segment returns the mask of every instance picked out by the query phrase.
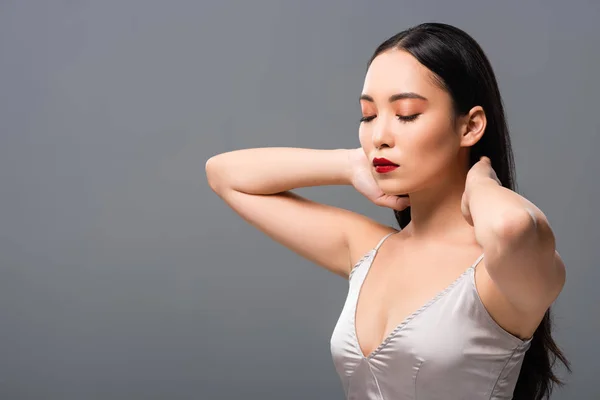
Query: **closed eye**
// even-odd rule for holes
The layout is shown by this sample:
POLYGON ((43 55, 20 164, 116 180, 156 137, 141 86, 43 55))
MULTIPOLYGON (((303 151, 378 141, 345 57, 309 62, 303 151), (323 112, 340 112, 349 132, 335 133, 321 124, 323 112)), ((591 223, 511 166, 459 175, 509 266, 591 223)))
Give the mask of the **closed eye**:
POLYGON ((374 119, 376 117, 374 116, 363 116, 360 120, 360 122, 368 122, 374 119))
MULTIPOLYGON (((420 114, 413 114, 415 115, 406 116, 400 115, 396 115, 399 120, 405 123, 410 122, 411 122, 417 119, 420 114)), ((375 117, 376 116, 365 116, 360 119, 360 122, 368 122, 372 121, 375 117)))
POLYGON ((397 115, 398 119, 404 123, 413 121, 417 119, 420 114, 416 114, 408 116, 397 115))

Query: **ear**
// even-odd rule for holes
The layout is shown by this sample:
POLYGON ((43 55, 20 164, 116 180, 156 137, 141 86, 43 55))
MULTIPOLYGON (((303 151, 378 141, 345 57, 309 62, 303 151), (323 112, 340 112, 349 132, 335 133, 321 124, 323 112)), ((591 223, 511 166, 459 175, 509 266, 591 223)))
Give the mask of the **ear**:
POLYGON ((460 136, 461 134, 460 143, 461 147, 471 147, 479 141, 484 134, 487 123, 485 112, 481 106, 475 106, 470 110, 468 114, 464 115, 461 119, 459 130, 460 136))

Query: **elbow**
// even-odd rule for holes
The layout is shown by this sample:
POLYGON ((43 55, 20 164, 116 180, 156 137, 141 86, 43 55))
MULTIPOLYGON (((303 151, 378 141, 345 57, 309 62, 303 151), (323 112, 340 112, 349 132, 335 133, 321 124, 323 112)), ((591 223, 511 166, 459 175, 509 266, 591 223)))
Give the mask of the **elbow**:
POLYGON ((527 210, 523 209, 509 210, 498 216, 492 227, 494 234, 498 240, 512 242, 521 240, 522 238, 534 233, 537 222, 527 210))
POLYGON ((206 178, 210 188, 216 193, 219 194, 223 186, 221 180, 222 180, 218 173, 219 170, 218 165, 218 161, 217 156, 213 156, 206 161, 205 168, 206 178))
POLYGON ((555 283, 554 288, 554 297, 552 301, 557 298, 566 283, 567 274, 565 265, 561 258, 559 254, 555 250, 554 255, 553 270, 555 279, 554 282, 555 283))
POLYGON ((505 245, 522 245, 534 242, 553 254, 555 250, 555 238, 551 228, 547 219, 539 210, 535 211, 524 208, 523 209, 513 210, 505 213, 497 220, 492 229, 497 241, 505 245))

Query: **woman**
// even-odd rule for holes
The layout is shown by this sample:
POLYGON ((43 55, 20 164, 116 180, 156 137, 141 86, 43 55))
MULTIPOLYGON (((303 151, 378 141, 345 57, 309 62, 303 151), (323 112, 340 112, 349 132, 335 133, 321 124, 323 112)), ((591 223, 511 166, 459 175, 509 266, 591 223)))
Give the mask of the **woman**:
POLYGON ((557 356, 569 370, 569 364, 551 337, 550 307, 565 285, 565 267, 555 249, 554 236, 546 217, 533 203, 514 192, 513 161, 502 102, 493 70, 479 45, 467 33, 448 25, 428 22, 402 32, 381 43, 369 63, 360 100, 362 115, 359 131, 360 149, 317 150, 285 148, 246 149, 217 155, 206 162, 209 186, 239 215, 278 242, 332 272, 349 279, 349 294, 331 338, 332 356, 348 399, 541 399, 549 396, 554 383, 562 384, 551 369, 557 356), (309 201, 289 191, 296 188, 321 185, 352 185, 375 204, 394 209, 400 231, 353 212, 309 201))

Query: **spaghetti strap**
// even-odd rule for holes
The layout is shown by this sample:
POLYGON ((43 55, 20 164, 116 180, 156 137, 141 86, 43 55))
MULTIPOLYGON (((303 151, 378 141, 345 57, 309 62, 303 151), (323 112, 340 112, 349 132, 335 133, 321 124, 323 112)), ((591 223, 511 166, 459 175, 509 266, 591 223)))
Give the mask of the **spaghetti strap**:
POLYGON ((394 234, 400 232, 398 231, 394 231, 384 236, 374 248, 370 250, 365 254, 363 256, 351 269, 348 280, 350 281, 353 275, 355 270, 361 265, 362 265, 364 261, 375 255, 385 240, 390 236, 394 234))
POLYGON ((392 232, 384 236, 379 242, 374 249, 376 251, 378 251, 381 246, 386 239, 390 236, 394 234, 400 232, 398 231, 394 231, 396 232, 392 232))
POLYGON ((473 264, 470 268, 473 269, 477 268, 476 267, 484 257, 484 254, 482 253, 473 264))

